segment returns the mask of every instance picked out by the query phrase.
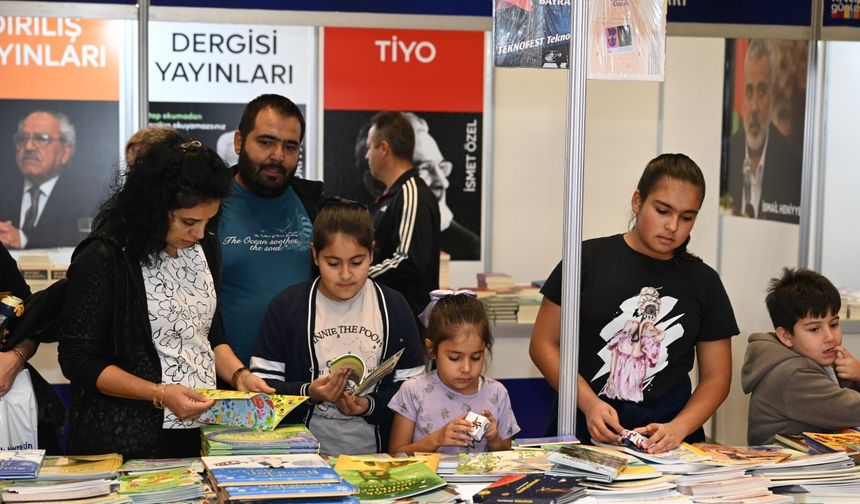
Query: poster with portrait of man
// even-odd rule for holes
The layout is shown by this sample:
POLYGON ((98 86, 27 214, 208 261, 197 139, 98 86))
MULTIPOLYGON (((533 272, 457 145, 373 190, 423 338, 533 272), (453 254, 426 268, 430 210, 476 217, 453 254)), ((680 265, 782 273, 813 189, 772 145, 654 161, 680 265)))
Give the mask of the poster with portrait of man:
POLYGON ((441 221, 441 249, 451 255, 451 261, 477 261, 481 260, 483 168, 483 34, 479 32, 451 32, 447 31, 327 28, 325 32, 323 175, 327 193, 370 204, 386 188, 371 176, 366 158, 369 121, 378 111, 391 110, 402 112, 415 131, 413 167, 438 199, 441 221))
POLYGON ((807 57, 808 50, 806 41, 789 40, 737 39, 727 41, 727 54, 723 135, 720 195, 720 205, 723 213, 743 217, 798 224, 801 212, 802 158, 806 91, 807 57))
POLYGON ((122 21, 34 17, 5 17, 0 22, 0 45, 5 50, 0 58, 0 107, 3 111, 0 132, 0 240, 9 250, 75 247, 89 232, 98 206, 114 182, 119 164, 119 55, 123 45, 122 21))

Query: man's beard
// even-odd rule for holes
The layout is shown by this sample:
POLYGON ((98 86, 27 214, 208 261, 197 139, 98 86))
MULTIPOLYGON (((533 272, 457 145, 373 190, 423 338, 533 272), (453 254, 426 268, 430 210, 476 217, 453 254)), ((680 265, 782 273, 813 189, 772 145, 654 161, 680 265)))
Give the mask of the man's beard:
POLYGON ((238 162, 238 172, 242 182, 246 188, 258 196, 269 197, 276 197, 282 195, 290 185, 290 182, 296 170, 289 170, 278 164, 268 164, 256 165, 249 158, 243 144, 240 150, 238 162), (278 169, 284 175, 283 182, 272 180, 260 172, 268 168, 278 169))

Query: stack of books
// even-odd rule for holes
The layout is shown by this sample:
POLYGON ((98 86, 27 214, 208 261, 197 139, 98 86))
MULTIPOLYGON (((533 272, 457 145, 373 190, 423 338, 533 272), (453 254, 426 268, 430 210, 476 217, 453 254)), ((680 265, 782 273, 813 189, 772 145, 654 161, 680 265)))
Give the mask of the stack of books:
POLYGON ((496 324, 503 323, 517 323, 517 315, 519 304, 515 294, 497 294, 480 299, 484 304, 489 321, 496 324))
POLYGON ((860 432, 854 429, 847 428, 835 433, 826 433, 804 432, 800 434, 776 434, 774 439, 776 443, 791 449, 810 454, 822 454, 838 452, 845 452, 851 455, 856 455, 860 446, 860 432))
POLYGON ((201 429, 202 443, 202 452, 204 456, 218 456, 252 454, 319 453, 319 442, 304 425, 291 425, 278 427, 271 431, 255 430, 236 427, 213 425, 203 425, 201 429))
POLYGON ((338 502, 359 502, 352 497, 357 491, 356 487, 346 481, 317 454, 290 454, 286 455, 256 455, 203 457, 202 461, 206 469, 206 474, 220 501, 250 501, 278 499, 298 499, 339 498, 338 502))
POLYGON ((498 291, 499 290, 510 290, 514 285, 513 278, 509 275, 504 273, 490 272, 485 273, 477 273, 478 289, 486 289, 498 291))
POLYGON ((121 474, 119 480, 119 491, 120 495, 130 498, 133 503, 153 504, 171 502, 197 500, 203 498, 206 492, 201 476, 191 469, 182 467, 170 469, 147 471, 134 471, 121 474))

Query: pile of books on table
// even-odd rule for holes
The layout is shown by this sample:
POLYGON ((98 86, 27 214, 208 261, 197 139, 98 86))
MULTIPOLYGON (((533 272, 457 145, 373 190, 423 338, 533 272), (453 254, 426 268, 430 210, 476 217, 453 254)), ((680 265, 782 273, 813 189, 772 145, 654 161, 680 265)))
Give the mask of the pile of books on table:
POLYGON ((203 456, 218 456, 252 454, 286 454, 319 453, 319 442, 304 425, 290 425, 278 427, 270 431, 249 429, 238 427, 215 425, 205 425, 201 427, 202 447, 203 456))
POLYGON ((206 471, 206 475, 220 502, 246 502, 276 499, 297 499, 301 500, 326 498, 326 502, 359 502, 353 497, 357 492, 356 487, 345 480, 317 454, 261 454, 259 455, 225 456, 206 456, 202 458, 206 471))
POLYGON ((200 474, 204 470, 200 458, 175 458, 173 459, 136 459, 127 461, 119 470, 119 494, 130 498, 132 503, 153 503, 187 501, 203 499, 209 492, 200 474))
MULTIPOLYGON (((40 461, 41 467, 36 475, 27 476, 27 479, 18 479, 13 483, 5 486, 0 496, 4 502, 43 502, 52 501, 97 503, 102 502, 131 502, 130 499, 120 496, 115 492, 117 471, 122 463, 122 457, 117 454, 78 456, 52 456, 44 457, 43 452, 40 461)), ((33 462, 32 456, 25 456, 27 466, 33 462)), ((0 460, 9 453, 0 452, 0 460)), ((3 474, 0 479, 10 477, 3 474)))

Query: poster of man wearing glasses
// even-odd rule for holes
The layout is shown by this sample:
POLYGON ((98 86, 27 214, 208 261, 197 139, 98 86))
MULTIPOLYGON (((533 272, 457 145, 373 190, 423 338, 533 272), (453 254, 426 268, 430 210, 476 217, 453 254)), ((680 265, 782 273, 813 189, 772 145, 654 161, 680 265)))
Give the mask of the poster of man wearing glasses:
MULTIPOLYGON (((441 249, 451 255, 451 260, 479 260, 481 256, 481 196, 482 132, 481 113, 419 112, 401 111, 415 130, 415 147, 413 155, 413 166, 436 197, 439 204, 441 223, 441 249)), ((366 157, 368 122, 377 111, 326 111, 324 147, 326 193, 370 204, 383 192, 384 186, 371 177, 366 157)))
POLYGON ((9 249, 38 249, 75 246, 90 232, 93 218, 118 166, 118 104, 114 102, 28 100, 0 100, 6 119, 0 126, 0 178, 0 242, 9 249))

